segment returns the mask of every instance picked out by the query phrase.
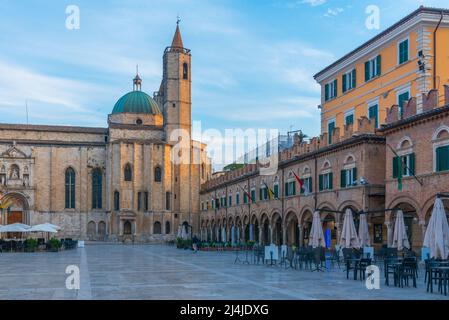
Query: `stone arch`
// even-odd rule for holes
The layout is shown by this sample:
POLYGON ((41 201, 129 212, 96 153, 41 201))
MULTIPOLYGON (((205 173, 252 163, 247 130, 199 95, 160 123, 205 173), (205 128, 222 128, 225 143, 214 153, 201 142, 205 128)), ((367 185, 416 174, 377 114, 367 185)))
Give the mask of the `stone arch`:
POLYGON ((99 221, 98 226, 98 234, 99 240, 100 240, 104 241, 106 237, 107 227, 105 221, 99 221))
POLYGON ((10 224, 18 222, 19 223, 30 224, 29 210, 31 210, 30 205, 30 198, 25 194, 21 192, 14 191, 5 193, 1 199, 1 203, 7 207, 1 220, 1 224, 10 224))
POLYGON ((432 136, 432 141, 435 141, 441 139, 441 134, 445 132, 446 132, 447 135, 449 135, 449 126, 445 125, 441 125, 440 127, 435 130, 432 136))
POLYGON ((354 210, 352 211, 359 212, 360 212, 362 207, 362 206, 355 201, 353 200, 347 200, 343 202, 342 202, 339 206, 337 210, 340 211, 344 212, 346 209, 347 208, 349 207, 354 210))
POLYGON ((299 219, 297 213, 291 210, 286 213, 284 220, 284 226, 286 234, 285 244, 298 246, 300 245, 299 232, 299 219))
MULTIPOLYGON (((391 202, 393 204, 388 208, 395 209, 402 209, 404 217, 404 221, 406 228, 407 233, 412 250, 418 248, 422 246, 424 230, 420 224, 420 216, 419 207, 414 200, 407 196, 402 196, 391 202)), ((389 221, 391 221, 393 230, 394 233, 394 227, 396 214, 397 210, 394 210, 389 213, 389 221)), ((393 239, 389 239, 389 243, 390 245, 393 239)))
POLYGON ((413 147, 413 143, 410 137, 408 136, 403 136, 398 142, 396 148, 398 150, 404 149, 408 148, 413 147))
POLYGON ((345 159, 343 164, 348 164, 356 162, 356 158, 353 153, 350 153, 346 155, 345 159))

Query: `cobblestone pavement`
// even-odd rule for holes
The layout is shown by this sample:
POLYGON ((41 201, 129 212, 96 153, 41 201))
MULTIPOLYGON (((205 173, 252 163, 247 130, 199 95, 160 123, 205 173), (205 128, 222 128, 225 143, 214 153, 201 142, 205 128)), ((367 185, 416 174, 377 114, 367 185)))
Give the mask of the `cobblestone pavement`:
POLYGON ((55 253, 48 252, 30 253, 0 253, 0 299, 201 299, 360 299, 449 299, 437 293, 430 294, 426 292, 422 267, 418 281, 418 288, 398 288, 385 286, 382 278, 380 290, 367 290, 363 281, 347 280, 345 272, 337 267, 329 272, 315 272, 286 269, 277 266, 234 264, 235 252, 195 252, 162 245, 124 245, 96 244, 72 250, 55 253), (66 290, 66 268, 69 264, 80 267, 80 290, 66 290))

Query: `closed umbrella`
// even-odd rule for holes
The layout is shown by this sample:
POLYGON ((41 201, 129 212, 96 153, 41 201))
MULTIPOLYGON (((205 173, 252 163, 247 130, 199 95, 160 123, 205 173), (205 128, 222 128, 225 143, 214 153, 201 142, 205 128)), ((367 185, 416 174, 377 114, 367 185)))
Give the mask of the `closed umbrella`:
POLYGON ((223 226, 221 234, 222 242, 226 242, 226 231, 224 227, 223 226))
POLYGON ((309 246, 310 244, 313 248, 320 247, 325 247, 324 233, 323 232, 321 221, 320 217, 319 212, 314 212, 313 217, 312 225, 310 235, 310 239, 309 246))
POLYGON ((410 249, 410 244, 407 235, 405 227, 404 219, 402 210, 397 210, 396 217, 395 225, 394 227, 393 242, 392 247, 398 249, 398 251, 402 251, 405 248, 410 249))
POLYGON ((177 237, 180 238, 182 237, 182 228, 183 227, 179 226, 178 227, 177 237))
POLYGON ((438 258, 447 259, 449 252, 449 228, 447 218, 445 212, 443 203, 441 199, 437 198, 434 204, 433 210, 426 231, 423 246, 430 248, 430 254, 431 258, 438 258))
POLYGON ((181 238, 184 240, 188 239, 187 238, 187 232, 185 224, 184 226, 183 224, 182 229, 181 238))
POLYGON ((360 248, 360 243, 357 234, 353 218, 352 211, 348 208, 345 213, 343 225, 341 234, 340 243, 341 248, 360 248))
POLYGON ((360 215, 359 226, 359 234, 360 246, 363 247, 369 247, 370 245, 370 238, 367 220, 366 214, 362 214, 360 215))

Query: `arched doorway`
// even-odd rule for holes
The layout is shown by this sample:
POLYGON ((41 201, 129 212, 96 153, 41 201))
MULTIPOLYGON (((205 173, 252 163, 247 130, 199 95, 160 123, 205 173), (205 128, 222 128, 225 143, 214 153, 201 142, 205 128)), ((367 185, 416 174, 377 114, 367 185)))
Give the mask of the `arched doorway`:
POLYGON ((270 234, 269 221, 267 217, 263 220, 262 231, 262 244, 265 245, 270 245, 270 234))
POLYGON ((313 217, 312 212, 308 210, 307 210, 303 213, 302 218, 302 224, 301 222, 302 230, 302 241, 304 246, 308 246, 309 242, 309 238, 312 225, 313 217))
POLYGON ((100 240, 104 241, 106 237, 106 223, 104 221, 100 221, 98 224, 98 232, 99 240, 100 240))
MULTIPOLYGON (((27 199, 25 195, 18 193, 13 192, 5 194, 2 198, 2 204, 5 208, 0 209, 1 223, 6 225, 16 223, 30 224, 28 213, 29 209, 29 204, 27 199)), ((7 233, 6 238, 18 238, 22 237, 22 233, 7 233)))
POLYGON ((393 229, 392 236, 394 235, 394 229, 396 218, 396 210, 402 210, 404 218, 404 222, 407 236, 412 250, 421 248, 423 243, 423 234, 422 229, 419 224, 419 217, 417 212, 415 208, 412 204, 406 202, 402 202, 395 206, 395 210, 393 212, 391 216, 391 220, 393 229))
POLYGON ((286 220, 286 237, 287 245, 292 246, 292 245, 299 246, 299 239, 298 220, 296 215, 294 212, 290 211, 287 215, 286 220))
POLYGON ((87 226, 87 235, 89 240, 94 240, 96 235, 96 223, 94 221, 90 221, 87 226))
POLYGON ((276 244, 277 245, 282 245, 283 243, 282 224, 282 220, 281 216, 277 213, 273 216, 272 222, 273 221, 272 227, 273 231, 273 236, 272 243, 276 244))
POLYGON ((334 214, 325 212, 324 215, 324 219, 322 220, 323 230, 325 240, 327 248, 334 247, 337 243, 337 226, 334 214))
POLYGON ((123 230, 124 235, 131 235, 132 233, 132 225, 130 221, 128 220, 127 219, 124 223, 123 228, 124 232, 123 230))

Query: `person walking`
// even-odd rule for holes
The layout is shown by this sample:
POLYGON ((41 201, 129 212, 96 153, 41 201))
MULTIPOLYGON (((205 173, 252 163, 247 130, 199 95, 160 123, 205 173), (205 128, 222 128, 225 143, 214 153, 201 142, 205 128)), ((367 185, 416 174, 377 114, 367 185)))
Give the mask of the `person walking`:
POLYGON ((199 240, 195 234, 192 240, 192 246, 195 253, 197 253, 198 249, 198 244, 199 240))

